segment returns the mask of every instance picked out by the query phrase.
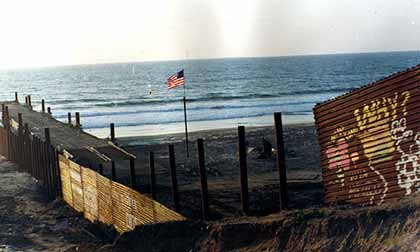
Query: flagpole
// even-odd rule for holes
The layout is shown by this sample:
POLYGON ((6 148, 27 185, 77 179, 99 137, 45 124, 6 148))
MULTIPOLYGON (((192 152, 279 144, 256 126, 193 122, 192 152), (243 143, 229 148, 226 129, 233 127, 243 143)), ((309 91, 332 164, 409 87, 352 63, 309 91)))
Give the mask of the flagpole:
POLYGON ((184 113, 185 129, 186 145, 187 158, 189 158, 189 149, 188 132, 187 121, 186 104, 186 81, 184 84, 184 95, 183 99, 184 107, 184 113))

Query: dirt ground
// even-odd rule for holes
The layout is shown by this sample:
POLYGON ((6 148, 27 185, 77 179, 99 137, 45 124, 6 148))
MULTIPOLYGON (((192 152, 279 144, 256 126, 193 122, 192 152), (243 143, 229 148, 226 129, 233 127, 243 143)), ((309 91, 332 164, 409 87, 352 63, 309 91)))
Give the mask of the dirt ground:
POLYGON ((98 233, 98 229, 95 225, 91 224, 79 214, 75 212, 60 201, 48 202, 46 197, 46 193, 43 192, 38 182, 27 173, 18 172, 15 165, 0 157, 0 252, 11 252, 26 251, 30 252, 47 251, 65 251, 69 252, 78 251, 93 251, 103 246, 109 241, 107 235, 98 233))
POLYGON ((344 207, 314 208, 286 211, 263 217, 243 217, 208 223, 194 222, 169 223, 150 226, 138 227, 135 231, 123 235, 116 243, 112 251, 143 251, 164 252, 168 251, 225 252, 330 252, 334 251, 351 252, 420 252, 420 198, 418 194, 401 200, 393 200, 381 206, 369 207, 344 207))
MULTIPOLYGON (((204 138, 206 165, 208 179, 211 220, 242 216, 241 210, 239 164, 237 150, 237 129, 226 129, 195 132, 190 134, 190 156, 186 157, 184 134, 178 134, 161 136, 118 139, 118 143, 131 153, 137 155, 136 172, 140 192, 148 193, 150 188, 148 154, 152 150, 155 154, 155 159, 158 200, 167 206, 172 206, 169 166, 168 143, 174 144, 181 206, 180 212, 191 219, 200 219, 200 190, 196 144, 196 138, 204 138)), ((284 136, 290 208, 299 209, 323 205, 323 187, 321 181, 321 171, 319 163, 319 149, 314 125, 293 125, 284 127, 284 136)), ((251 215, 261 216, 277 212, 279 207, 279 178, 275 154, 264 158, 263 138, 269 142, 275 150, 274 131, 273 127, 246 128, 246 139, 248 143, 248 152, 247 156, 250 205, 251 215)), ((120 163, 118 167, 118 178, 120 182, 127 183, 128 169, 128 164, 120 163)), ((105 171, 110 174, 109 168, 105 171)))
MULTIPOLYGON (((140 190, 148 191, 147 151, 155 150, 159 185, 158 200, 171 206, 168 172, 167 143, 174 143, 177 151, 178 177, 180 182, 182 213, 189 217, 188 221, 139 226, 134 231, 118 236, 111 228, 91 223, 60 201, 48 202, 38 182, 27 174, 18 172, 17 167, 0 157, 0 252, 39 251, 84 252, 92 251, 113 252, 149 251, 154 252, 198 252, 202 251, 219 252, 229 251, 242 252, 280 251, 285 252, 333 251, 354 252, 376 251, 381 252, 420 252, 420 198, 418 194, 404 199, 391 201, 381 206, 370 207, 340 206, 327 207, 322 204, 323 192, 320 173, 317 163, 316 140, 311 125, 304 128, 286 128, 285 140, 290 206, 288 211, 278 211, 278 180, 274 157, 260 159, 262 136, 271 141, 272 128, 262 128, 248 131, 249 148, 257 151, 248 151, 249 171, 251 215, 246 217, 240 212, 239 181, 236 154, 236 135, 234 131, 204 132, 191 137, 205 137, 209 183, 211 222, 200 222, 200 196, 194 155, 189 160, 182 155, 184 146, 180 136, 166 136, 167 141, 161 144, 153 144, 154 139, 144 140, 146 144, 127 147, 137 151, 138 157, 137 166, 138 178, 141 183, 140 190)), ((119 164, 119 180, 125 180, 123 165, 119 164)))

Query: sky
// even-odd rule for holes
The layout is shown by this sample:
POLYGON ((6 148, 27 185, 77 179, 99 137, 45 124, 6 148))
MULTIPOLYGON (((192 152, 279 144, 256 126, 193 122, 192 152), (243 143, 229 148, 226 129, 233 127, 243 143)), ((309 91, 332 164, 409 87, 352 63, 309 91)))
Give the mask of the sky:
POLYGON ((236 57, 255 57, 314 54, 420 50, 420 0, 225 0, 74 0, 70 1, 54 0, 1 0, 0 5, 0 68, 40 67, 45 66, 184 59, 236 57))

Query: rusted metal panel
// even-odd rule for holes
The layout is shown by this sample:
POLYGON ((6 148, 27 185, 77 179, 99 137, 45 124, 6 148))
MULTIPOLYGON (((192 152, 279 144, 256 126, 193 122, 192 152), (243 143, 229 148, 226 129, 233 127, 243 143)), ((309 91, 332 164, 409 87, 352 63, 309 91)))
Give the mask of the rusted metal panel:
POLYGON ((135 203, 133 206, 132 211, 133 219, 132 217, 133 223, 136 225, 156 223, 156 217, 157 213, 154 207, 154 201, 148 197, 144 196, 137 192, 133 190, 131 192, 131 197, 134 201, 135 203))
POLYGON ((136 203, 131 197, 131 192, 130 188, 115 182, 112 182, 112 197, 113 213, 114 225, 117 231, 121 233, 129 231, 134 229, 132 217, 133 218, 132 212, 132 208, 136 203))
POLYGON ((114 223, 113 218, 113 213, 112 198, 111 194, 112 188, 112 184, 111 180, 99 174, 96 175, 97 180, 97 184, 98 208, 98 217, 99 221, 108 224, 112 224, 114 223))
POLYGON ((84 214, 85 218, 86 218, 92 222, 94 222, 99 219, 98 218, 98 204, 97 181, 97 177, 96 179, 97 174, 96 172, 92 170, 87 168, 81 167, 82 177, 83 190, 84 202, 84 214))
POLYGON ((113 181, 88 168, 85 168, 70 160, 61 154, 59 158, 64 200, 77 211, 84 212, 84 217, 93 222, 97 220, 103 223, 109 224, 113 224, 118 232, 122 233, 133 230, 138 225, 149 224, 153 223, 175 221, 185 220, 185 217, 151 199, 128 187, 113 181))
POLYGON ((66 203, 73 207, 73 203, 71 185, 70 173, 69 168, 70 170, 69 164, 69 160, 62 155, 60 153, 59 158, 59 164, 61 180, 61 184, 63 199, 66 203))
POLYGON ((326 203, 347 202, 361 204, 380 204, 389 199, 398 198, 420 191, 420 65, 388 77, 376 82, 355 90, 347 94, 317 105, 314 109, 315 118, 321 151, 321 163, 325 188, 325 199, 326 203))
POLYGON ((154 201, 153 204, 154 204, 153 209, 156 214, 155 216, 155 220, 157 223, 164 222, 179 221, 186 220, 186 218, 180 214, 168 208, 156 201, 154 201))
POLYGON ((136 225, 145 224, 149 224, 161 222, 179 221, 185 220, 185 217, 153 200, 152 199, 133 190, 131 196, 134 200, 136 204, 132 209, 132 213, 136 221, 136 225))
POLYGON ((159 222, 178 221, 185 220, 185 217, 173 211, 153 200, 128 187, 112 181, 112 193, 113 213, 114 225, 119 232, 121 233, 133 230, 138 225, 155 223, 159 222))
POLYGON ((80 166, 72 161, 69 160, 69 167, 70 165, 69 173, 70 171, 71 184, 73 203, 73 207, 76 211, 83 212, 84 208, 83 189, 82 181, 81 170, 80 166))

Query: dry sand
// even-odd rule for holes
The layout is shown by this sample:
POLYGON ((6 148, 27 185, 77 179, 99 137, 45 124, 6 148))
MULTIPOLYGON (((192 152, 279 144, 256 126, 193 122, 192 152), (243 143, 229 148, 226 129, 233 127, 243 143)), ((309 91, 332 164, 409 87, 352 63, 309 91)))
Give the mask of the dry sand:
MULTIPOLYGON (((158 188, 158 200, 167 205, 172 206, 170 194, 168 143, 174 144, 176 157, 178 183, 180 188, 181 206, 181 212, 188 217, 195 219, 200 218, 200 197, 196 145, 196 138, 204 138, 208 177, 210 204, 213 219, 241 216, 240 204, 239 167, 237 152, 237 129, 225 129, 223 130, 210 130, 190 133, 190 158, 186 157, 184 134, 124 138, 118 139, 118 143, 131 153, 137 155, 136 169, 140 192, 149 193, 148 152, 152 150, 155 154, 158 188)), ((290 203, 290 208, 305 208, 322 204, 323 192, 321 181, 321 172, 319 162, 319 149, 314 125, 308 124, 284 126, 284 135, 290 203)), ((278 211, 278 174, 275 155, 270 158, 261 158, 263 147, 262 138, 266 139, 275 147, 273 127, 246 128, 246 136, 248 143, 248 165, 250 200, 252 215, 265 215, 278 211)), ((126 163, 119 163, 118 168, 118 180, 126 184, 128 172, 126 163)), ((105 171, 109 174, 109 168, 105 171)))
POLYGON ((46 198, 46 194, 41 188, 38 182, 28 174, 17 171, 17 166, 0 157, 0 252, 11 252, 26 251, 30 252, 51 251, 91 251, 104 245, 107 239, 103 236, 96 234, 98 229, 92 224, 91 224, 80 215, 72 210, 61 201, 48 202, 46 198))
MULTIPOLYGON (((419 232, 420 201, 417 195, 398 201, 393 201, 377 207, 352 207, 348 206, 322 207, 322 188, 314 127, 310 125, 286 127, 285 132, 286 152, 290 205, 290 211, 277 212, 277 175, 274 158, 262 159, 258 158, 260 151, 249 152, 250 189, 252 216, 242 216, 239 210, 238 166, 236 156, 236 130, 198 132, 191 138, 204 137, 206 148, 212 218, 211 222, 190 221, 140 226, 134 231, 113 240, 112 232, 103 233, 106 229, 91 224, 60 201, 48 202, 37 181, 27 174, 18 172, 16 166, 0 157, 0 252, 37 251, 81 251, 123 252, 134 251, 262 251, 347 251, 351 252, 366 251, 420 251, 419 232)), ((198 178, 196 172, 195 148, 192 148, 192 158, 188 159, 183 155, 184 142, 179 134, 155 139, 141 140, 144 144, 127 147, 138 153, 137 170, 141 185, 140 190, 147 191, 146 153, 151 150, 156 151, 159 187, 159 200, 170 205, 167 163, 167 143, 174 143, 177 151, 178 175, 181 191, 182 213, 193 218, 199 218, 199 203, 198 178), (161 145, 152 141, 163 141, 161 145)), ((249 148, 261 148, 261 136, 272 142, 272 127, 247 129, 249 148)), ((120 167, 119 179, 124 180, 125 170, 120 167)))

